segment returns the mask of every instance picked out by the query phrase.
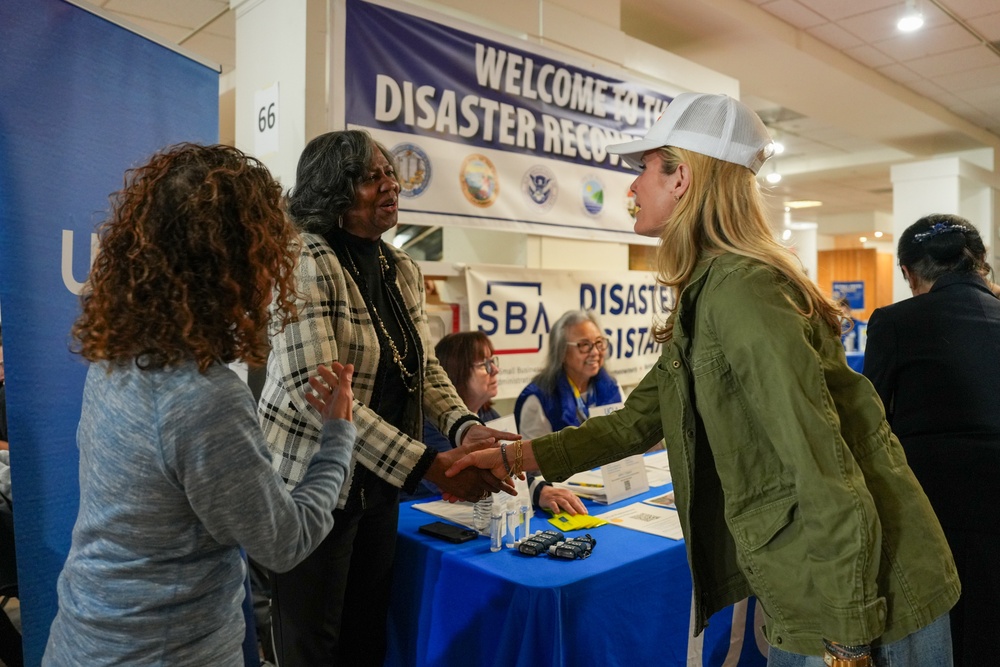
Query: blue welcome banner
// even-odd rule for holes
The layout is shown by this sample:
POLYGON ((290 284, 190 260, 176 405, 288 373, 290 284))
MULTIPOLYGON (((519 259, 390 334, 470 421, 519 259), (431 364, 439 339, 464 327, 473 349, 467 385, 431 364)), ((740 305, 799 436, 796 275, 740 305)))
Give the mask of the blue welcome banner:
POLYGON ((26 665, 39 665, 57 602, 56 580, 67 554, 78 507, 78 454, 75 440, 86 364, 68 351, 70 329, 79 311, 78 291, 86 278, 97 239, 92 234, 109 209, 109 194, 122 187, 124 172, 164 146, 183 141, 214 143, 218 135, 218 72, 125 29, 88 10, 61 0, 3 0, 0 4, 0 192, 0 305, 2 311, 19 582, 26 665))
POLYGON ((359 92, 345 99, 347 123, 440 138, 476 146, 531 154, 600 167, 617 167, 620 159, 605 152, 605 146, 641 135, 660 116, 671 98, 633 81, 588 70, 532 50, 512 46, 393 9, 358 0, 349 0, 345 52, 345 78, 348 90, 359 92), (386 35, 392 35, 393 48, 386 48, 386 35))
POLYGON ((410 7, 405 12, 384 1, 346 0, 342 50, 339 94, 347 127, 366 128, 396 156, 402 188, 401 223, 473 226, 629 243, 644 242, 632 233, 634 203, 628 188, 635 176, 605 147, 642 136, 673 98, 610 66, 600 71, 582 66, 548 48, 493 33, 410 7))

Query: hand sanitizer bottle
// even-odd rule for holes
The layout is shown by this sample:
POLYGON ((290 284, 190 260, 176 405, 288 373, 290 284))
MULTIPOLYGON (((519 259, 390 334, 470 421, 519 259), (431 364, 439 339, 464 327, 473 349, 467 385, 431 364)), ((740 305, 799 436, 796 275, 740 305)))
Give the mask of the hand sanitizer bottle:
POLYGON ((494 497, 491 507, 490 530, 490 548, 491 552, 496 552, 501 551, 505 529, 505 519, 502 506, 498 499, 494 497))

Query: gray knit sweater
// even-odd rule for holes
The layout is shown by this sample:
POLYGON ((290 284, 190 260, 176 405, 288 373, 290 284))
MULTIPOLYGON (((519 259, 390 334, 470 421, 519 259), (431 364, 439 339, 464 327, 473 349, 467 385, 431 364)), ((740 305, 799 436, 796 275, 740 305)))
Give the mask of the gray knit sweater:
POLYGON ((109 374, 107 364, 93 364, 88 372, 77 436, 80 455, 80 506, 70 552, 58 582, 59 610, 50 632, 43 665, 243 665, 241 646, 246 626, 241 608, 245 567, 238 546, 267 568, 283 572, 298 563, 327 535, 333 524, 332 513, 350 461, 357 429, 343 419, 325 423, 321 443, 302 482, 290 493, 273 469, 248 387, 230 369, 218 364, 201 374, 193 363, 167 370, 141 371, 134 366, 115 366, 109 374))

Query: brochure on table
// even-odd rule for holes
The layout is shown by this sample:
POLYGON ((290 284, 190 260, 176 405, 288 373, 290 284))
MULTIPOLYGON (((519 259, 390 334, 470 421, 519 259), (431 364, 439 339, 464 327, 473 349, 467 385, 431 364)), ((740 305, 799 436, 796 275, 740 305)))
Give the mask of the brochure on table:
POLYGON ((619 526, 677 540, 682 539, 683 535, 678 513, 675 509, 640 502, 604 513, 599 516, 613 525, 619 526))

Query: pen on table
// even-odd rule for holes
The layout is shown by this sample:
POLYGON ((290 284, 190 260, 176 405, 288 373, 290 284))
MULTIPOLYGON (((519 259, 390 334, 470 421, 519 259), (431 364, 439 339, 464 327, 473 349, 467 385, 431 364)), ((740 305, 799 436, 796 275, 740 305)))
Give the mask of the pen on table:
POLYGON ((603 488, 603 484, 583 483, 572 483, 573 485, 582 487, 597 488, 603 488))

